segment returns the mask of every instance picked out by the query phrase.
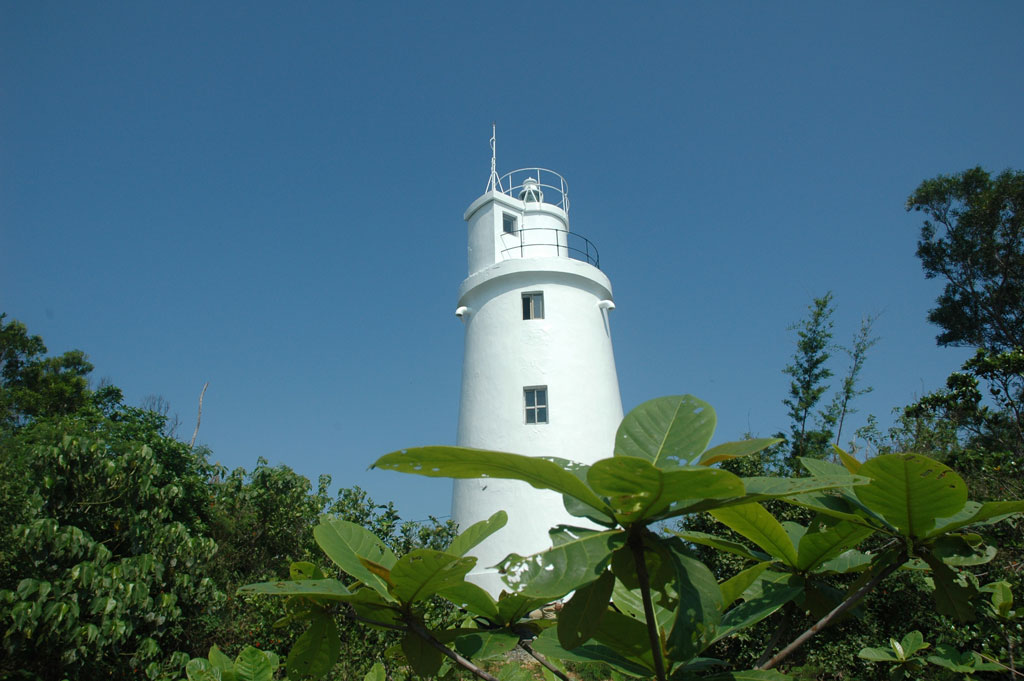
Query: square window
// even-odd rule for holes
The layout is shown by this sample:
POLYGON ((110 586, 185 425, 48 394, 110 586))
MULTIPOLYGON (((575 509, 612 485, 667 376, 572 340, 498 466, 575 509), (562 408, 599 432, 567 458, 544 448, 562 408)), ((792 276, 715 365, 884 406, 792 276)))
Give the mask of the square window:
POLYGON ((523 320, 538 319, 543 319, 544 315, 543 292, 532 292, 522 294, 523 320))
POLYGON ((517 218, 515 215, 507 213, 503 213, 502 228, 503 226, 503 233, 514 234, 517 230, 517 218))
POLYGON ((530 424, 535 424, 548 423, 548 406, 546 393, 547 391, 546 386, 524 388, 525 414, 525 423, 530 424))

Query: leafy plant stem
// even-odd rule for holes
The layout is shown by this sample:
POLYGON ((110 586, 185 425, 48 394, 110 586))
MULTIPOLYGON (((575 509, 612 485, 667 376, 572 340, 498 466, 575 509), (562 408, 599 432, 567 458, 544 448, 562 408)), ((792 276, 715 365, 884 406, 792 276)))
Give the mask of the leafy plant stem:
POLYGON ((1024 675, 1017 671, 1014 665, 1012 654, 1012 643, 1011 643, 1010 666, 1005 665, 994 658, 979 652, 978 655, 989 662, 993 663, 1002 667, 1011 673, 1011 678, 1016 677, 1024 677, 1024 675))
POLYGON ((469 671, 479 678, 485 681, 498 681, 498 679, 478 667, 468 660, 446 646, 439 641, 419 622, 412 618, 405 620, 411 631, 422 638, 430 645, 457 664, 461 666, 469 671))
POLYGON ((544 656, 532 649, 530 645, 524 641, 520 641, 519 646, 520 647, 556 676, 564 681, 571 681, 571 679, 547 660, 544 656))
POLYGON ((756 668, 760 670, 768 670, 773 668, 807 641, 826 627, 836 618, 848 610, 886 578, 901 566, 906 560, 906 554, 902 553, 896 560, 889 564, 859 589, 823 617, 767 662, 756 668))
POLYGON ((641 592, 650 645, 654 663, 656 678, 660 681, 666 681, 665 669, 655 615, 651 595, 649 575, 647 569, 644 555, 643 538, 640 530, 630 530, 628 543, 633 554, 637 570, 637 576, 641 592))

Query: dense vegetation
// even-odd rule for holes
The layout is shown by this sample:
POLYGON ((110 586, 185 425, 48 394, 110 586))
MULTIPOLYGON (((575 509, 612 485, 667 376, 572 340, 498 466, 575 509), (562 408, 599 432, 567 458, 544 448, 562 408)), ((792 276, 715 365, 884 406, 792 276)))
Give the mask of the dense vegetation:
MULTIPOLYGON (((540 635, 523 649, 552 665, 537 672, 549 678, 564 674, 560 656, 594 678, 628 675, 697 679, 714 657, 755 673, 720 678, 776 679, 773 666, 805 679, 1008 678, 1014 673, 983 659, 1018 668, 1023 630, 1011 601, 1024 585, 1024 534, 1017 518, 974 513, 972 527, 938 520, 973 508, 967 500, 1024 499, 1024 172, 1007 171, 995 177, 978 168, 924 182, 906 204, 926 217, 917 251, 927 276, 943 279, 944 289, 928 318, 940 327, 939 344, 975 346, 977 352, 941 389, 898 411, 895 425, 883 433, 872 418, 853 438, 864 465, 836 449, 863 387, 859 375, 875 342, 868 316, 846 347, 834 344, 832 294, 813 300, 798 332, 786 397, 790 423, 771 440, 748 440, 705 453, 708 425, 687 419, 694 398, 654 401, 622 426, 635 436, 641 421, 682 437, 675 453, 618 446, 617 457, 571 477, 524 461, 502 460, 503 473, 563 492, 571 508, 608 528, 583 548, 565 536, 553 534, 562 559, 582 568, 571 575, 535 573, 520 594, 497 603, 460 582, 473 544, 501 525, 501 518, 456 538, 451 525, 402 523, 390 505, 378 505, 357 488, 331 494, 328 476, 313 483, 284 466, 228 471, 210 462, 210 452, 176 438, 165 411, 129 406, 115 386, 89 387, 90 363, 80 350, 49 357, 44 342, 15 320, 0 319, 0 521, 0 614, 5 626, 0 677, 31 679, 180 679, 190 658, 190 677, 239 678, 229 665, 268 672, 278 661, 246 646, 290 655, 279 673, 351 680, 382 661, 390 674, 466 674, 429 640, 480 662, 540 635), (960 473, 964 490, 933 504, 913 500, 935 532, 909 528, 872 488, 896 478, 895 451, 923 454, 900 465, 960 473), (847 601, 851 605, 811 642, 776 659, 784 645, 847 601), (522 624, 521 615, 575 591, 557 622, 522 624), (658 504, 648 504, 651 480, 678 486, 658 504), (701 475, 702 503, 687 505, 694 478, 701 475), (288 601, 249 595, 253 592, 292 594, 288 601), (811 557, 808 547, 829 540, 829 548, 811 557), (864 598, 852 598, 866 582, 875 586, 864 598), (428 573, 436 580, 409 587, 428 573)), ((412 471, 410 456, 451 476, 497 475, 494 458, 434 450, 382 458, 379 465, 412 471)), ((530 678, 513 664, 503 666, 499 678, 530 678)), ((384 679, 383 666, 368 677, 384 679)))

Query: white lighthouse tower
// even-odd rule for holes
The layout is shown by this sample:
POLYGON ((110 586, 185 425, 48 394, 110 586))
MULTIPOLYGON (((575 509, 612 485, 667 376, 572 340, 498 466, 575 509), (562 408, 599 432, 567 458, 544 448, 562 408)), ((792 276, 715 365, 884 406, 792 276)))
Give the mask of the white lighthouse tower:
MULTIPOLYGON (((616 430, 623 416, 610 334, 609 311, 614 308, 611 283, 599 268, 597 249, 588 240, 569 231, 568 183, 556 172, 534 167, 497 176, 493 140, 491 176, 484 194, 471 203, 464 216, 468 226, 468 276, 460 286, 456 314, 465 323, 466 333, 457 445, 537 456, 554 456, 587 464, 612 455, 616 430)), ((527 555, 550 547, 547 530, 560 523, 586 524, 565 512, 560 494, 538 490, 521 481, 474 479, 454 482, 452 518, 463 529, 501 509, 508 512, 508 525, 475 549, 477 568, 469 577, 495 595, 504 587, 493 566, 511 552, 527 555)))

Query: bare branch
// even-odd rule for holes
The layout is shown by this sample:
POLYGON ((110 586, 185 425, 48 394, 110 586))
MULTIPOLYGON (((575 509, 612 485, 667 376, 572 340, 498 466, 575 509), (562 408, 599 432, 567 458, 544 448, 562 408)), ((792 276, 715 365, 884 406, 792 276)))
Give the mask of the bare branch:
POLYGON ((208 382, 205 382, 200 397, 199 396, 197 419, 196 425, 190 444, 189 450, 192 451, 198 433, 201 421, 202 405, 204 396, 209 384, 208 382))

